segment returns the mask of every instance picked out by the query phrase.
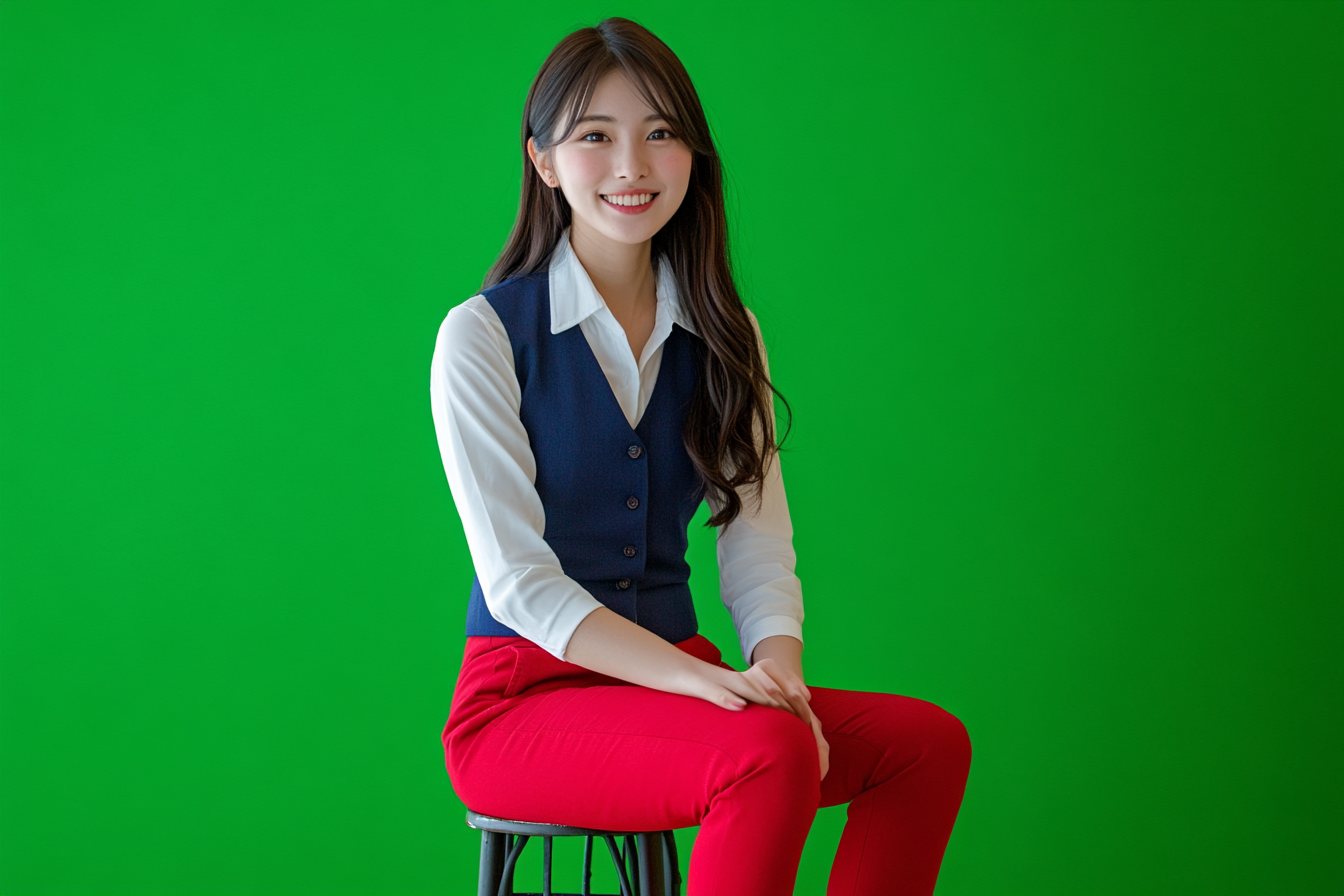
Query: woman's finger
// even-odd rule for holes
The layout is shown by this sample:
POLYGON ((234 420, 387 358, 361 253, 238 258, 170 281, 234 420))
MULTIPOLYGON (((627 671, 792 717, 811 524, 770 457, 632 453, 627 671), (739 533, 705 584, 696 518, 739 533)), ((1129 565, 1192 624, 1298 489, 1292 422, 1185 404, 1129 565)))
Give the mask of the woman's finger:
POLYGON ((810 724, 814 718, 814 716, 807 701, 800 695, 795 693, 789 697, 789 703, 791 710, 803 720, 810 724))
POLYGON ((786 699, 776 683, 767 675, 750 669, 744 673, 735 673, 758 697, 752 697, 753 701, 777 708, 789 709, 786 699))
POLYGON ((791 689, 790 691, 780 690, 780 696, 783 703, 783 707, 797 716, 804 721, 810 723, 811 714, 807 702, 800 697, 796 691, 791 689))
POLYGON ((811 717, 806 707, 810 697, 800 679, 783 667, 767 658, 754 665, 745 675, 758 675, 771 683, 771 692, 777 692, 777 697, 781 702, 780 708, 784 708, 806 721, 811 717))
POLYGON ((780 702, 765 692, 760 683, 745 675, 734 671, 728 675, 723 683, 726 688, 746 700, 763 705, 778 707, 780 702))
POLYGON ((821 778, 824 779, 829 770, 829 745, 824 737, 819 719, 813 713, 812 720, 812 726, 817 743, 821 778))
POLYGON ((726 709, 735 711, 745 709, 749 701, 735 693, 731 689, 708 681, 706 687, 693 695, 726 709))
POLYGON ((811 695, 804 682, 790 670, 768 658, 762 660, 752 667, 753 670, 759 669, 762 674, 774 680, 785 693, 793 693, 800 694, 804 700, 810 701, 811 695))

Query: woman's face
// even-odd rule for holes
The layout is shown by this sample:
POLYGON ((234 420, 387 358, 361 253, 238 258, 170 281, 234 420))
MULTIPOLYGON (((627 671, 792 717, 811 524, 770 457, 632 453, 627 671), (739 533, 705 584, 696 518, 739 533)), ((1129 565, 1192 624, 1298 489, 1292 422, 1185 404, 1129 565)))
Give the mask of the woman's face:
POLYGON ((587 110, 567 139, 538 154, 529 140, 529 154, 548 185, 560 187, 573 212, 573 229, 587 231, 583 237, 603 237, 626 245, 648 242, 676 212, 687 191, 694 153, 672 132, 668 123, 646 103, 621 70, 615 70, 599 80, 587 110))

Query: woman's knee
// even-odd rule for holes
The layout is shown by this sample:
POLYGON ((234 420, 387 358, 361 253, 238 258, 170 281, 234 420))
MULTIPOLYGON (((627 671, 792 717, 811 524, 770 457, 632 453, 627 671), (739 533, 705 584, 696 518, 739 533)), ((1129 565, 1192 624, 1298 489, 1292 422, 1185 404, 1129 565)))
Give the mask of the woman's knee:
POLYGON ((742 712, 736 742, 732 750, 736 777, 761 779, 779 783, 787 789, 805 794, 802 801, 815 800, 820 782, 820 770, 817 743, 811 727, 796 716, 785 711, 763 706, 752 706, 742 712))
POLYGON ((904 744, 901 754, 913 748, 917 754, 952 768, 969 769, 971 758, 971 741, 965 725, 956 715, 933 703, 915 698, 883 694, 880 699, 882 708, 881 721, 875 726, 884 729, 878 737, 892 745, 904 744))
POLYGON ((934 733, 932 739, 933 744, 944 756, 947 762, 968 770, 972 756, 972 747, 968 730, 960 719, 950 712, 935 706, 937 711, 933 725, 934 733))

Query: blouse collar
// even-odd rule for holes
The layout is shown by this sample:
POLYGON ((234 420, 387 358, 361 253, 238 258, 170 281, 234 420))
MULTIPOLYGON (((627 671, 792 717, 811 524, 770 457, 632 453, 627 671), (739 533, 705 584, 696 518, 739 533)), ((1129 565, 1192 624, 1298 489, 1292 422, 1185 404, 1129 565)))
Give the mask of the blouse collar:
MULTIPOLYGON (((570 244, 567 227, 552 255, 549 270, 549 282, 551 331, 553 335, 571 328, 606 306, 570 244)), ((696 333, 689 316, 682 307, 670 265, 665 259, 658 266, 656 293, 658 317, 666 315, 675 323, 692 333, 696 333)))

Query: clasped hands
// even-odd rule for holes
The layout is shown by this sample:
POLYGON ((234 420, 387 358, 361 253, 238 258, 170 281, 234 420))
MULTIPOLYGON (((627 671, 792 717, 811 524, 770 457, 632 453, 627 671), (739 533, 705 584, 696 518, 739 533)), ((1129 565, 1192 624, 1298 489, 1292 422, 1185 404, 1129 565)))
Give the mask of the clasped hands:
POLYGON ((810 693, 803 681, 801 658, 803 644, 798 638, 786 635, 772 635, 761 640, 751 649, 753 664, 744 673, 696 658, 603 606, 588 614, 571 635, 564 659, 590 670, 663 691, 696 697, 730 710, 741 711, 751 702, 779 709, 796 715, 810 727, 816 739, 821 776, 825 777, 829 767, 829 748, 823 736, 821 724, 809 707, 810 693))
POLYGON ((829 747, 823 735, 820 721, 809 707, 810 693, 800 676, 784 663, 772 658, 767 657, 755 662, 745 673, 706 664, 711 671, 709 684, 718 686, 698 696, 731 710, 743 710, 749 702, 781 709, 794 714, 810 726, 816 739, 821 777, 825 777, 829 768, 829 747))

